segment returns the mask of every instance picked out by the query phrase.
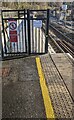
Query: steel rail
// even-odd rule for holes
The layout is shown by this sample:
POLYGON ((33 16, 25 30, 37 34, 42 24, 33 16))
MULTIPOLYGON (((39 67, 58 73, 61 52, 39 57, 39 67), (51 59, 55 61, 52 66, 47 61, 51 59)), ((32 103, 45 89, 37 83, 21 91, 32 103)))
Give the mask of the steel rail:
POLYGON ((57 36, 60 37, 68 42, 70 42, 73 46, 74 44, 74 42, 71 40, 73 39, 71 39, 65 35, 60 31, 53 26, 49 24, 50 29, 55 32, 56 32, 57 36))

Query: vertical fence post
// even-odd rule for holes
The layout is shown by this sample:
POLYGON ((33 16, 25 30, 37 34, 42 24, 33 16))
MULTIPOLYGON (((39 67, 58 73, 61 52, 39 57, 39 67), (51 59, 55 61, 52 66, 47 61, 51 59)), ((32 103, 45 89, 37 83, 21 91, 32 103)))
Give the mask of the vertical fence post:
POLYGON ((4 39, 4 43, 5 55, 7 53, 6 44, 5 33, 4 28, 4 24, 2 11, 1 11, 2 23, 2 30, 4 39))
POLYGON ((20 17, 20 11, 18 9, 18 20, 20 17))
POLYGON ((2 35, 1 26, 0 28, 0 46, 1 54, 1 58, 2 60, 4 56, 3 51, 2 39, 2 35))
POLYGON ((27 52, 27 43, 26 32, 27 28, 26 27, 26 17, 27 19, 26 14, 27 16, 26 11, 24 8, 24 25, 25 29, 24 27, 25 31, 25 42, 26 54, 27 52))
POLYGON ((49 9, 47 9, 47 17, 46 30, 46 34, 45 38, 46 36, 45 47, 45 53, 49 52, 48 51, 48 38, 49 26, 49 9))
POLYGON ((32 53, 31 52, 31 42, 30 39, 31 41, 30 36, 31 38, 30 33, 30 12, 28 8, 27 12, 27 16, 28 28, 28 54, 32 53))

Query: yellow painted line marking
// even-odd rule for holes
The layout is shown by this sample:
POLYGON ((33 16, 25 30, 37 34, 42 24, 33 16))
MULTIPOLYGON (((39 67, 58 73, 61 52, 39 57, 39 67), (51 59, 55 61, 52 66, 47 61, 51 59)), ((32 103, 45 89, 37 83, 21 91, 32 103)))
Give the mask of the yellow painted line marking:
POLYGON ((38 57, 37 56, 36 61, 38 72, 40 79, 40 84, 42 92, 44 102, 46 114, 47 119, 48 118, 53 118, 53 120, 55 119, 54 111, 53 110, 51 102, 49 95, 48 89, 45 81, 44 75, 42 71, 41 63, 40 62, 40 58, 38 57))

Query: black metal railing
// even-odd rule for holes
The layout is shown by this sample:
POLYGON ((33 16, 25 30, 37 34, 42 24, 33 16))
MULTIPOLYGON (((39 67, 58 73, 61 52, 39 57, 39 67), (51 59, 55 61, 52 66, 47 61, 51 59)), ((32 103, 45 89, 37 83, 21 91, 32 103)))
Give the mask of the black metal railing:
POLYGON ((27 9, 29 10, 3 10, 1 11, 2 23, 2 35, 3 33, 2 42, 2 58, 7 58, 5 57, 9 58, 15 56, 15 57, 18 56, 28 54, 26 55, 35 54, 44 54, 48 52, 48 38, 49 16, 49 9, 45 10, 31 10, 27 9), (12 20, 16 21, 17 25, 17 40, 18 38, 17 42, 11 42, 10 38, 9 27, 9 23, 10 19, 12 22, 12 20), (42 26, 40 28, 39 26, 37 27, 33 26, 34 22, 34 21, 38 21, 38 20, 42 22, 42 26), (45 20, 45 34, 42 30, 43 23, 45 20), (9 42, 9 50, 8 47, 7 42, 8 44, 9 42), (5 15, 6 12, 8 16, 5 15), (7 24, 5 27, 5 23, 7 24), (45 11, 45 15, 44 13, 45 11))

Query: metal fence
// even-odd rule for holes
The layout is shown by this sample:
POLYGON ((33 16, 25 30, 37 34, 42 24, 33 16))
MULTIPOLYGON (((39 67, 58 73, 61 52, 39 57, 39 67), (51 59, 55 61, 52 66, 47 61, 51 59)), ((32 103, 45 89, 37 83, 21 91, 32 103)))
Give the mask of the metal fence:
POLYGON ((20 56, 26 55, 39 54, 44 54, 48 52, 48 34, 49 18, 49 11, 48 9, 46 10, 3 10, 1 11, 2 23, 2 57, 3 59, 8 58, 20 56), (43 30, 43 24, 45 24, 45 33, 43 30))

